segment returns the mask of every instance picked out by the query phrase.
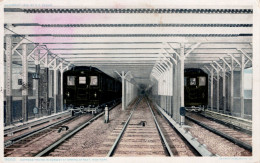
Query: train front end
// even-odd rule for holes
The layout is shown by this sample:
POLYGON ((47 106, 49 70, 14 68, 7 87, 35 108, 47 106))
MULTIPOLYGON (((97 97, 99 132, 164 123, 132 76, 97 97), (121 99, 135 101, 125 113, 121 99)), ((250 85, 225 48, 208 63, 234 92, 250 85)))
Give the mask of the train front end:
POLYGON ((203 111, 206 107, 207 109, 208 101, 208 76, 203 70, 199 69, 185 69, 184 72, 184 93, 185 109, 188 111, 196 111, 194 112, 203 111))
POLYGON ((93 110, 93 108, 98 109, 99 101, 100 90, 99 85, 100 87, 99 80, 99 73, 94 71, 91 71, 87 69, 81 69, 77 68, 79 69, 75 69, 64 72, 64 81, 63 79, 64 87, 64 106, 68 109, 72 109, 75 111, 79 111, 84 112, 93 110))

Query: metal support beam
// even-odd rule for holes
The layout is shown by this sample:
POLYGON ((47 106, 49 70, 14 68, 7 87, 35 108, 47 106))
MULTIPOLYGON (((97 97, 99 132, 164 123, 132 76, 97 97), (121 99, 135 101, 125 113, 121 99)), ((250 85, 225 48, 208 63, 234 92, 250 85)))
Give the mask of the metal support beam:
MULTIPOLYGON (((17 43, 16 46, 15 45, 13 49, 12 47, 12 54, 14 54, 14 53, 19 46, 25 42, 25 39, 23 37, 20 41, 20 42, 17 43)), ((6 36, 9 37, 11 36, 6 36)))
POLYGON ((219 112, 219 105, 220 101, 219 96, 219 88, 220 88, 219 84, 220 76, 219 71, 219 67, 217 67, 217 102, 216 100, 217 104, 217 112, 219 112))
POLYGON ((185 57, 187 57, 195 48, 199 47, 201 43, 198 43, 193 46, 192 47, 189 51, 185 53, 185 57))
POLYGON ((239 61, 231 54, 227 54, 238 64, 241 68, 241 65, 239 61))
POLYGON ((231 71, 230 84, 230 111, 232 116, 234 109, 233 111, 233 106, 234 102, 233 104, 234 98, 234 76, 233 72, 234 68, 234 61, 232 57, 231 60, 231 69, 230 73, 231 71))
POLYGON ((218 62, 214 61, 213 61, 218 67, 219 68, 222 70, 223 70, 223 68, 218 62))
POLYGON ((122 110, 125 110, 126 104, 126 89, 125 91, 126 87, 125 89, 126 86, 125 81, 126 83, 125 79, 126 81, 124 71, 122 71, 122 77, 121 75, 122 83, 122 110))
MULTIPOLYGON (((184 52, 184 43, 181 43, 180 52, 180 105, 181 107, 185 107, 184 102, 184 61, 185 57, 184 52)), ((183 116, 181 116, 180 123, 182 125, 184 125, 185 121, 185 117, 183 116)))
POLYGON ((28 90, 29 86, 28 79, 28 69, 27 52, 27 44, 22 44, 22 68, 23 66, 22 71, 23 69, 22 74, 22 112, 23 122, 29 121, 28 120, 28 90))
POLYGON ((228 66, 231 71, 231 67, 223 57, 219 58, 228 66))
POLYGON ((171 68, 173 69, 172 74, 173 85, 172 89, 173 87, 172 92, 172 99, 173 103, 172 108, 172 112, 173 112, 171 117, 177 122, 177 110, 178 104, 177 106, 178 97, 177 82, 178 78, 177 80, 177 66, 178 62, 171 68))
POLYGON ((36 45, 32 51, 27 55, 28 60, 31 56, 32 55, 34 54, 35 50, 38 50, 38 45, 36 45))
MULTIPOLYGON (((57 113, 57 106, 58 92, 58 74, 57 69, 54 68, 53 72, 54 70, 54 82, 53 80, 54 84, 53 82, 54 88, 54 113, 57 113)), ((56 67, 56 58, 54 62, 54 67, 56 67)))
POLYGON ((48 54, 46 54, 45 58, 45 62, 43 71, 41 75, 40 82, 41 80, 41 90, 43 97, 41 100, 40 117, 43 113, 43 111, 47 111, 47 114, 50 115, 51 113, 51 109, 49 105, 49 76, 48 59, 48 54))
MULTIPOLYGON (((56 55, 48 64, 48 68, 54 61, 55 64, 56 60, 57 56, 56 58, 56 55)), ((56 65, 55 66, 56 68, 56 65)))
MULTIPOLYGON (((39 109, 41 108, 40 101, 40 97, 41 91, 40 86, 41 82, 40 84, 40 79, 36 79, 35 84, 36 84, 35 87, 36 88, 35 93, 36 98, 35 105, 38 109, 38 118, 40 115, 39 109)), ((39 48, 35 51, 34 55, 35 53, 35 57, 33 58, 35 58, 36 72, 37 75, 40 75, 40 50, 39 48)))
MULTIPOLYGON (((46 57, 48 57, 48 52, 47 52, 40 58, 39 62, 43 61, 44 59, 46 61, 46 57)), ((47 65, 47 63, 45 61, 45 65, 47 65)))
POLYGON ((63 69, 63 65, 61 65, 60 70, 61 70, 60 73, 61 74, 60 81, 60 107, 62 113, 64 109, 63 104, 63 72, 64 74, 63 69))
POLYGON ((129 70, 126 74, 123 70, 121 76, 117 71, 113 71, 115 72, 121 77, 122 83, 122 110, 125 110, 126 104, 126 78, 128 74, 129 76, 130 72, 129 70))
POLYGON ((246 56, 248 60, 250 60, 252 63, 252 58, 242 49, 236 49, 242 53, 242 55, 246 56))
MULTIPOLYGON (((13 51, 16 52, 22 59, 22 55, 19 51, 15 50, 13 51)), ((12 54, 14 54, 13 52, 12 54)))
POLYGON ((222 99, 223 103, 223 110, 225 114, 226 112, 226 65, 227 64, 223 63, 223 67, 222 71, 223 75, 222 74, 223 78, 222 76, 223 80, 223 93, 222 97, 223 101, 222 99))
POLYGON ((210 95, 211 99, 211 110, 213 110, 213 86, 214 80, 214 76, 213 67, 210 71, 211 77, 211 97, 210 95))
POLYGON ((5 52, 6 56, 6 119, 5 123, 6 125, 10 125, 12 122, 12 105, 13 101, 12 90, 12 37, 10 36, 6 36, 6 48, 5 52))
POLYGON ((212 64, 209 65, 211 65, 213 69, 215 69, 216 72, 219 70, 212 64))
MULTIPOLYGON (((165 50, 167 55, 172 59, 175 64, 177 64, 177 60, 174 58, 173 57, 168 51, 168 49, 167 51, 165 47, 164 50, 165 50)), ((164 54, 164 53, 163 52, 163 54, 164 54)))
MULTIPOLYGON (((180 57, 180 54, 170 45, 171 44, 167 42, 167 44, 171 47, 172 51, 176 54, 176 56, 180 57)), ((176 57, 176 59, 177 59, 177 58, 176 57)))
POLYGON ((244 118, 244 76, 245 60, 245 55, 241 54, 241 64, 240 79, 240 92, 241 108, 241 117, 244 118))

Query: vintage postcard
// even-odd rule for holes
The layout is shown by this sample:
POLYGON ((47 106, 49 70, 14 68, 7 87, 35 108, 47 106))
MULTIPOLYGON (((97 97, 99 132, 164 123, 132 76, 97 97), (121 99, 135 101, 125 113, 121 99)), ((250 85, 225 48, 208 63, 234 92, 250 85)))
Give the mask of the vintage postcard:
POLYGON ((260 60, 259 42, 260 2, 256 0, 241 0, 219 1, 207 0, 187 1, 123 0, 74 1, 46 0, 1 0, 0 5, 1 26, 0 49, 0 75, 1 145, 1 162, 9 163, 16 162, 131 162, 194 162, 204 161, 225 162, 259 162, 260 135, 259 88, 260 81, 259 68, 260 60))

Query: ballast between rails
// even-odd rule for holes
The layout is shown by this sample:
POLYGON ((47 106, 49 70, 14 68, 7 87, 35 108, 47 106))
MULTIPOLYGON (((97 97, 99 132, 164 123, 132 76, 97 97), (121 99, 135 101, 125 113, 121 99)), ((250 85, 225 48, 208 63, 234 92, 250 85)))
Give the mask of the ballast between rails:
POLYGON ((157 109, 168 121, 171 125, 173 125, 176 130, 184 137, 197 152, 202 156, 216 156, 208 150, 204 145, 199 142, 188 132, 180 125, 175 122, 162 108, 155 103, 154 103, 157 109))
MULTIPOLYGON (((74 135, 90 124, 95 120, 102 116, 105 112, 103 110, 102 112, 98 114, 78 127, 70 132, 64 136, 59 140, 43 150, 34 156, 35 157, 39 157, 47 155, 49 153, 61 144, 66 140, 70 138, 70 137, 74 135)), ((118 103, 116 103, 116 104, 110 107, 109 110, 113 109, 117 104, 118 106, 118 103)))
POLYGON ((168 143, 167 142, 166 138, 164 136, 163 132, 162 132, 160 127, 157 121, 153 111, 147 99, 146 100, 147 104, 149 108, 152 113, 154 120, 155 123, 158 131, 163 143, 165 144, 165 149, 169 156, 173 157, 174 156, 172 152, 168 143))
POLYGON ((49 129, 50 128, 61 124, 69 121, 75 118, 75 116, 73 116, 62 120, 49 125, 33 131, 28 133, 26 133, 24 134, 10 139, 5 142, 4 141, 4 146, 5 148, 10 146, 13 145, 13 144, 25 139, 32 136, 44 131, 49 129))
POLYGON ((203 123, 198 121, 195 119, 188 116, 184 116, 188 119, 201 126, 214 133, 232 142, 245 149, 250 151, 251 153, 252 151, 252 146, 249 145, 241 141, 230 136, 207 125, 203 123))
MULTIPOLYGON (((140 102, 143 98, 144 97, 140 98, 134 107, 129 117, 124 125, 124 126, 121 131, 114 143, 107 155, 107 157, 109 157, 113 156, 114 153, 124 133, 135 110, 140 102)), ((165 150, 166 154, 172 157, 174 156, 166 139, 159 125, 153 112, 147 99, 145 97, 146 101, 146 102, 152 114, 154 122, 155 122, 156 127, 161 139, 161 141, 165 150)))
POLYGON ((121 131, 114 143, 110 150, 109 151, 107 155, 107 157, 111 157, 113 154, 123 134, 132 116, 134 112, 134 111, 142 99, 143 98, 139 98, 139 99, 136 103, 129 117, 124 125, 124 126, 121 131))

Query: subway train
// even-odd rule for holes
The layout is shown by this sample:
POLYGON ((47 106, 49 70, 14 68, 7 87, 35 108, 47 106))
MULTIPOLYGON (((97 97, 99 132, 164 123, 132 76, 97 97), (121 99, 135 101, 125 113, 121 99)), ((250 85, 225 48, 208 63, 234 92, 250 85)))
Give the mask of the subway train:
POLYGON ((184 97, 185 109, 188 111, 193 111, 197 112, 198 111, 203 111, 206 107, 207 109, 208 101, 208 76, 203 70, 194 68, 187 68, 185 69, 184 70, 184 97))
POLYGON ((64 97, 63 95, 64 102, 64 106, 69 109, 73 109, 73 111, 86 112, 93 111, 97 112, 101 109, 102 110, 105 106, 115 102, 121 99, 122 91, 122 86, 121 82, 109 76, 95 67, 83 66, 77 66, 69 70, 64 73, 63 83, 63 87, 64 97))

